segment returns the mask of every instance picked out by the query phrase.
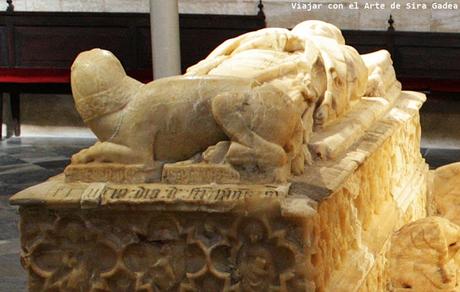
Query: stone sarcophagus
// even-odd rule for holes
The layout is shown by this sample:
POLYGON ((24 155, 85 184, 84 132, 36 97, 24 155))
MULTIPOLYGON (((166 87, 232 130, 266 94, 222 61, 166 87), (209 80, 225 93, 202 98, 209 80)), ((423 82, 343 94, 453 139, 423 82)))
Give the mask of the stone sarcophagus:
POLYGON ((374 125, 352 149, 335 161, 316 166, 294 181, 286 184, 268 185, 224 184, 183 185, 158 183, 133 184, 66 182, 63 174, 17 194, 11 199, 11 203, 20 205, 21 224, 22 262, 29 273, 29 291, 385 291, 390 279, 386 264, 386 253, 393 232, 406 223, 425 216, 427 188, 425 181, 428 169, 418 151, 419 127, 417 107, 422 102, 421 95, 403 93, 399 106, 394 107, 391 114, 374 125))
POLYGON ((339 29, 323 22, 307 21, 291 29, 264 29, 225 42, 207 58, 189 69, 186 75, 158 80, 145 85, 126 76, 120 64, 111 53, 99 49, 81 53, 72 67, 72 86, 77 108, 88 125, 98 137, 99 142, 75 155, 63 174, 15 195, 10 202, 20 205, 22 262, 29 275, 29 291, 386 291, 393 288, 387 259, 393 233, 402 226, 427 214, 428 168, 421 156, 419 110, 425 99, 423 94, 402 91, 386 50, 362 56, 345 44, 339 29))

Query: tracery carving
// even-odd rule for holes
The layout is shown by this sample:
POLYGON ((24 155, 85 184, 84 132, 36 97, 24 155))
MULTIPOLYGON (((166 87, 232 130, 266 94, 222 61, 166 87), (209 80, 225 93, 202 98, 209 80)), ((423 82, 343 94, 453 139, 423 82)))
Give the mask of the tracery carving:
POLYGON ((141 211, 136 214, 105 212, 98 214, 88 211, 78 215, 63 211, 47 211, 43 209, 23 210, 22 223, 24 251, 22 255, 23 264, 30 274, 30 287, 31 291, 123 291, 284 291, 305 290, 304 259, 299 241, 292 240, 292 224, 286 229, 289 221, 277 215, 257 214, 240 215, 236 214, 174 213, 160 213, 141 211), (33 221, 37 224, 37 217, 43 233, 26 227, 33 221), (215 220, 217 216, 221 217, 220 221, 215 220))

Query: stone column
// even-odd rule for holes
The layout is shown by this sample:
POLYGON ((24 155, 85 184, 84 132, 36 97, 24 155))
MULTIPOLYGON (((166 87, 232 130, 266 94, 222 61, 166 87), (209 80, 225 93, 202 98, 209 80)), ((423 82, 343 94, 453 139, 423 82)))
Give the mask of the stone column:
POLYGON ((181 74, 180 50, 179 27, 178 0, 150 0, 151 38, 152 36, 152 55, 154 79, 181 74))

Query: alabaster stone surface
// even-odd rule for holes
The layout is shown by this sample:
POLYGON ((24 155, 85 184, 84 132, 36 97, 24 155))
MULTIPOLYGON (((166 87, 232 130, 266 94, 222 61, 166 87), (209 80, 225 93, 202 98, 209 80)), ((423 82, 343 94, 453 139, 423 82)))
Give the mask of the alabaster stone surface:
POLYGON ((429 202, 428 167, 421 156, 419 110, 425 100, 423 93, 401 91, 389 53, 383 50, 362 56, 346 44, 339 29, 321 21, 306 21, 291 29, 271 28, 245 34, 222 43, 204 60, 189 68, 184 76, 175 76, 143 84, 127 76, 121 64, 111 52, 97 49, 81 53, 72 65, 72 89, 78 111, 99 140, 95 145, 74 155, 64 174, 16 194, 10 201, 20 206, 21 224, 22 262, 29 274, 29 291, 335 291, 387 291, 393 280, 389 255, 393 233, 406 224, 426 216, 429 202))
POLYGON ((222 76, 212 77, 173 77, 158 80, 146 85, 142 84, 127 76, 118 60, 109 52, 96 49, 79 55, 72 67, 72 88, 77 108, 85 121, 101 141, 92 147, 77 154, 72 159, 72 164, 103 163, 141 164, 145 170, 150 173, 149 180, 161 180, 162 165, 167 162, 178 162, 187 160, 198 163, 207 163, 199 153, 207 150, 207 159, 228 164, 235 168, 241 168, 241 172, 250 174, 249 168, 255 173, 259 170, 270 181, 285 181, 293 166, 295 172, 304 171, 297 165, 304 160, 300 150, 300 143, 302 139, 301 120, 293 103, 285 93, 270 84, 258 84, 255 80, 247 78, 234 78, 222 76), (217 145, 217 142, 231 139, 231 143, 217 145))
POLYGON ((405 224, 426 216, 428 168, 419 152, 420 130, 418 108, 413 106, 422 102, 421 95, 406 95, 404 91, 396 106, 383 118, 372 126, 358 143, 350 148, 353 149, 332 162, 324 162, 310 168, 300 180, 309 182, 308 186, 300 181, 291 185, 291 192, 302 193, 302 188, 310 190, 303 192, 318 199, 317 214, 309 224, 314 230, 312 237, 317 239, 315 252, 312 256, 313 270, 317 291, 386 291, 390 280, 386 257, 392 234, 405 224), (319 191, 325 187, 334 191, 322 197, 319 191))
POLYGON ((460 226, 460 163, 453 163, 436 169, 433 173, 433 182, 432 199, 435 207, 434 213, 448 219, 452 222, 460 226))
POLYGON ((253 32, 228 40, 216 48, 207 58, 188 69, 186 75, 166 78, 143 84, 127 76, 118 59, 108 51, 97 49, 81 53, 72 66, 72 90, 78 112, 100 141, 93 146, 73 156, 71 165, 66 171, 68 181, 101 181, 130 182, 229 183, 283 183, 303 173, 306 165, 312 165, 315 159, 325 160, 335 158, 356 142, 366 129, 386 112, 400 93, 400 84, 396 80, 389 52, 381 51, 362 56, 353 48, 347 45, 339 29, 330 24, 319 21, 304 21, 290 30, 279 28, 268 28, 253 32), (103 176, 105 169, 118 169, 116 176, 103 176), (92 180, 89 172, 99 172, 92 180))
POLYGON ((134 185, 123 185, 65 184, 62 176, 51 180, 35 190, 30 190, 31 197, 17 197, 25 206, 21 207, 22 261, 29 274, 29 291, 302 291, 307 290, 309 276, 305 267, 307 261, 304 237, 304 218, 313 211, 306 200, 287 199, 287 187, 221 185, 212 187, 208 186, 134 185), (32 201, 44 195, 53 197, 44 204, 32 201))
POLYGON ((405 224, 426 216, 427 168, 419 152, 420 127, 418 109, 423 102, 423 95, 404 91, 391 110, 371 126, 356 144, 336 159, 311 166, 291 183, 271 185, 245 184, 174 184, 154 183, 118 184, 107 182, 66 182, 63 175, 21 192, 12 198, 12 203, 20 205, 22 248, 22 262, 29 274, 29 291, 78 291, 79 287, 96 291, 385 291, 391 280, 387 262, 387 252, 392 233, 405 224))
POLYGON ((460 227, 445 218, 439 217, 427 217, 408 224, 395 233, 393 237, 388 259, 391 273, 391 285, 394 291, 460 291, 460 227))

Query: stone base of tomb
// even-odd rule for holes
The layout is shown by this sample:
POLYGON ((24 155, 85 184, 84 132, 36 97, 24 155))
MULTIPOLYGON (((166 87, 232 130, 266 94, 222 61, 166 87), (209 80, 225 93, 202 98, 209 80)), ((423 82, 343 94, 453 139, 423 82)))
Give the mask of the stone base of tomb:
POLYGON ((63 182, 62 177, 57 177, 37 187, 30 189, 30 195, 19 194, 12 201, 20 204, 22 252, 22 263, 29 273, 29 291, 268 291, 272 289, 284 291, 305 291, 309 275, 304 267, 308 259, 304 249, 305 230, 302 223, 315 211, 308 205, 308 199, 287 198, 288 186, 245 186, 241 185, 199 186, 147 184, 143 185, 70 184, 63 182), (39 189, 47 189, 46 194, 39 189))
POLYGON ((389 112, 372 124, 356 142, 333 160, 318 161, 307 168, 305 174, 284 185, 210 184, 188 184, 100 183, 70 182, 62 175, 16 194, 11 200, 12 204, 20 205, 22 262, 29 275, 29 291, 387 291, 389 283, 386 257, 392 233, 406 223, 426 216, 428 168, 419 152, 420 128, 418 111, 425 98, 420 94, 404 92, 389 112))

